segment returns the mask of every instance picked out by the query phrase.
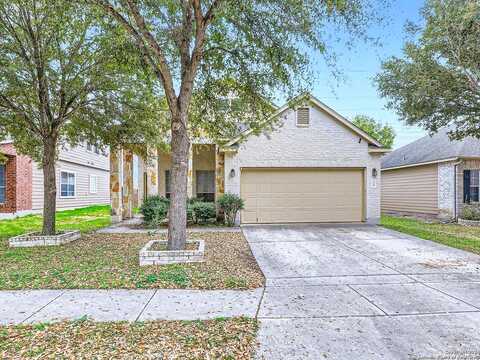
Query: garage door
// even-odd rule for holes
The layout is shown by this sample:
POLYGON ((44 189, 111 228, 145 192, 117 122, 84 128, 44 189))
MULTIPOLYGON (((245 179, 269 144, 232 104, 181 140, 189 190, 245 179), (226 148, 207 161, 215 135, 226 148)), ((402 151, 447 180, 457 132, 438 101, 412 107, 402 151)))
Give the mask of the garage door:
POLYGON ((241 176, 241 195, 245 202, 245 208, 242 212, 241 217, 242 223, 278 223, 301 222, 358 222, 363 220, 363 169, 303 169, 297 168, 295 169, 242 169, 241 176))

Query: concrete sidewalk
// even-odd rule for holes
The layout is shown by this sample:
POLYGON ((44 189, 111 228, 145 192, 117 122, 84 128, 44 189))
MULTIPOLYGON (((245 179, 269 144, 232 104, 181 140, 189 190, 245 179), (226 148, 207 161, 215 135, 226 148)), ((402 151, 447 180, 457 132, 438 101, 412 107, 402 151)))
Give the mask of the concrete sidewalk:
MULTIPOLYGON (((119 223, 97 230, 97 233, 110 234, 165 234, 169 231, 167 228, 155 229, 150 229, 137 227, 135 226, 141 225, 143 221, 141 217, 135 217, 135 218, 123 221, 119 223)), ((186 231, 191 232, 242 232, 239 226, 233 227, 207 226, 194 226, 192 227, 188 227, 186 231)))
POLYGON ((135 321, 158 320, 183 320, 212 319, 218 317, 232 317, 239 316, 256 317, 263 289, 258 289, 241 291, 233 290, 194 290, 172 289, 144 290, 54 290, 0 291, 0 325, 11 324, 48 322, 64 320, 74 320, 85 316, 96 321, 135 321))

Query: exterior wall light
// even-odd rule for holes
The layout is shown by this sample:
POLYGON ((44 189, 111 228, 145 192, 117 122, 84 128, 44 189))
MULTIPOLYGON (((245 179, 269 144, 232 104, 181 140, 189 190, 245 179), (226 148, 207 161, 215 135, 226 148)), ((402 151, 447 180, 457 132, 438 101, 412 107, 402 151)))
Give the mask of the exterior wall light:
POLYGON ((235 176, 235 169, 231 169, 230 174, 229 173, 230 178, 236 177, 235 176))
POLYGON ((375 168, 373 168, 372 171, 372 177, 375 178, 376 178, 378 174, 378 170, 375 168))

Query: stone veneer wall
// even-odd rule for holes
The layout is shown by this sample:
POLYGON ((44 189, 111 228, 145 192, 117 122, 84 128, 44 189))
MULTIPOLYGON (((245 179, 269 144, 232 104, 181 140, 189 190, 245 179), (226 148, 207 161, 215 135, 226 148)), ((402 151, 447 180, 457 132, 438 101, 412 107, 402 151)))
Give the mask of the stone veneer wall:
POLYGON ((454 162, 449 162, 445 163, 438 163, 438 205, 439 213, 438 217, 443 218, 450 218, 454 216, 455 196, 455 176, 454 169, 455 167, 454 162))

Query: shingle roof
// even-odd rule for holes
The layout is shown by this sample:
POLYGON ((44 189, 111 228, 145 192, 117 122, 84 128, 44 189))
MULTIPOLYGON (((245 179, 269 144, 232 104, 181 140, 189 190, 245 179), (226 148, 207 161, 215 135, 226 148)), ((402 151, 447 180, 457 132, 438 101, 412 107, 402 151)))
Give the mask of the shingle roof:
POLYGON ((382 169, 435 161, 453 158, 470 157, 480 157, 480 140, 472 137, 468 137, 460 141, 451 141, 448 135, 449 128, 442 128, 437 133, 432 136, 426 136, 394 151, 382 158, 382 169))

